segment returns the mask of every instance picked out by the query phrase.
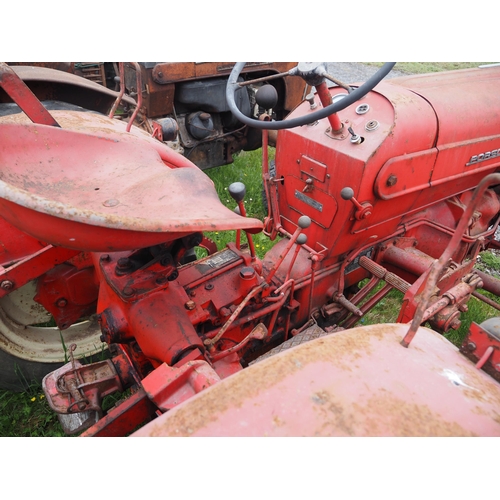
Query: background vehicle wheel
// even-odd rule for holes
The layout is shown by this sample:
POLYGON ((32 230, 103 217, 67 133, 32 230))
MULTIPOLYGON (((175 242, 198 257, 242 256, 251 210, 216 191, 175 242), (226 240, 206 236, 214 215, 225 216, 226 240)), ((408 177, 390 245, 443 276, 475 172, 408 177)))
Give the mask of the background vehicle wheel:
POLYGON ((36 290, 36 282, 32 281, 19 289, 0 299, 0 388, 15 391, 25 390, 33 382, 40 382, 45 375, 66 362, 69 356, 66 351, 72 343, 78 344, 74 357, 82 357, 90 359, 92 356, 103 352, 106 346, 100 340, 100 329, 95 315, 62 331, 55 326, 51 326, 51 316, 42 306, 33 300, 36 290))

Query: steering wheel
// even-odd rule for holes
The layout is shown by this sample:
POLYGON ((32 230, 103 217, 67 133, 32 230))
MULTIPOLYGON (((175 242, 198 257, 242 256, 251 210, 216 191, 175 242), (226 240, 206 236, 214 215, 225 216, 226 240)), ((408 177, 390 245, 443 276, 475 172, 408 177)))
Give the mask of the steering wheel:
MULTIPOLYGON (((301 117, 280 121, 261 121, 250 118, 244 115, 238 108, 235 101, 235 92, 240 86, 238 79, 246 62, 237 62, 230 75, 226 88, 226 99, 229 107, 234 116, 241 122, 247 125, 258 129, 275 130, 279 130, 292 128, 309 124, 342 110, 349 106, 363 97, 369 92, 389 73, 396 63, 386 63, 371 77, 362 85, 342 99, 324 108, 301 117)), ((296 67, 285 73, 278 76, 300 76, 310 85, 317 86, 324 82, 327 74, 325 63, 299 63, 296 67)))

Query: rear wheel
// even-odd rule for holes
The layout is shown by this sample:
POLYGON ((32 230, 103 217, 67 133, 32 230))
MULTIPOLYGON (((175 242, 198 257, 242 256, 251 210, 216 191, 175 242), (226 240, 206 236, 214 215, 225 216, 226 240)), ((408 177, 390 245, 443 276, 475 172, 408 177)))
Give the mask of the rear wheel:
POLYGON ((100 329, 95 316, 79 322, 64 330, 52 325, 51 316, 42 306, 33 300, 36 290, 36 281, 32 281, 19 289, 0 299, 0 388, 15 391, 25 390, 31 383, 40 383, 45 375, 68 361, 67 349, 74 343, 78 346, 75 352, 76 357, 90 357, 104 351, 105 345, 100 340, 100 329))

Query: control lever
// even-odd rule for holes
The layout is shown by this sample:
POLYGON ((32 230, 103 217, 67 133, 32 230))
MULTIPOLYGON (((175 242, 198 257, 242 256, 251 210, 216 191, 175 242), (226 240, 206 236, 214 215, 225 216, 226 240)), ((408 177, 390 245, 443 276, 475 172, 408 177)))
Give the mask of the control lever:
MULTIPOLYGON (((241 182, 235 182, 230 185, 228 189, 231 196, 236 202, 238 205, 239 212, 241 216, 246 217, 246 210, 244 206, 244 199, 246 192, 246 186, 241 182)), ((255 249, 254 245, 253 240, 249 232, 246 232, 250 252, 252 259, 255 259, 255 249)), ((239 241, 239 237, 241 230, 238 230, 237 235, 237 241, 239 241)))
POLYGON ((343 199, 347 201, 351 201, 357 209, 354 215, 357 220, 362 220, 368 218, 372 213, 373 206, 369 203, 365 202, 366 203, 360 203, 354 196, 354 190, 350 187, 345 187, 341 190, 340 194, 343 199))
POLYGON ((300 245, 304 245, 305 241, 302 237, 300 242, 297 241, 303 229, 308 228, 311 224, 311 219, 307 216, 303 215, 298 219, 297 228, 291 237, 288 243, 281 254, 280 254, 275 263, 271 269, 266 279, 266 283, 270 284, 271 281, 277 270, 289 252, 292 247, 296 242, 300 245))

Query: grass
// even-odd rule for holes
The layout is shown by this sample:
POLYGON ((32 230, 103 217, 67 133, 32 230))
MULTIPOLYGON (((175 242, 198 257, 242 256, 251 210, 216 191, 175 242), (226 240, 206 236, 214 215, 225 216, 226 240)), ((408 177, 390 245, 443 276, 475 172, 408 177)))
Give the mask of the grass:
MULTIPOLYGON (((410 74, 419 74, 464 69, 476 67, 487 64, 492 64, 488 62, 398 62, 394 68, 395 70, 410 74)), ((379 67, 384 64, 380 62, 370 62, 365 64, 367 64, 379 67)))
MULTIPOLYGON (((47 402, 40 383, 31 383, 26 391, 18 393, 0 389, 0 437, 67 437, 56 414, 52 411, 47 402)), ((102 407, 105 412, 112 408, 127 393, 115 393, 105 397, 102 403, 102 407)))
MULTIPOLYGON (((461 314, 460 318, 461 324, 458 330, 451 330, 444 334, 448 340, 458 347, 462 344, 472 322, 480 323, 492 317, 499 316, 499 311, 486 303, 472 296, 467 305, 469 310, 461 314)), ((384 323, 389 323, 396 322, 401 305, 403 294, 397 290, 393 289, 368 313, 360 320, 357 326, 384 323)), ((482 294, 500 304, 500 298, 492 294, 485 291, 481 291, 482 294)), ((427 324, 426 326, 431 327, 427 324)))
POLYGON ((500 257, 495 252, 491 251, 492 252, 481 252, 478 257, 477 261, 476 268, 482 271, 489 271, 496 276, 500 276, 500 257))
POLYGON ((37 384, 32 384, 27 391, 20 393, 16 393, 4 390, 0 390, 0 436, 5 437, 59 437, 65 435, 59 423, 57 416, 53 413, 47 403, 44 395, 41 386, 37 384))
MULTIPOLYGON (((241 182, 245 184, 246 192, 244 203, 247 216, 262 220, 268 215, 263 203, 263 186, 261 174, 262 170, 262 152, 260 149, 255 151, 241 153, 235 157, 235 163, 204 171, 212 179, 220 199, 228 208, 235 209, 238 204, 231 198, 228 188, 232 182, 241 182)), ((206 232, 206 236, 215 242, 219 250, 223 249, 228 242, 235 241, 236 231, 226 231, 224 232, 206 232)), ((257 254, 261 259, 274 244, 262 232, 252 236, 257 254)), ((275 150, 270 147, 270 160, 274 158, 275 150)), ((245 244, 246 236, 243 232, 241 241, 245 244)))

